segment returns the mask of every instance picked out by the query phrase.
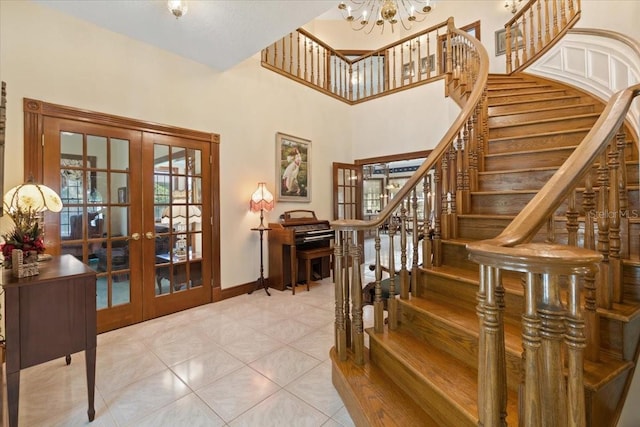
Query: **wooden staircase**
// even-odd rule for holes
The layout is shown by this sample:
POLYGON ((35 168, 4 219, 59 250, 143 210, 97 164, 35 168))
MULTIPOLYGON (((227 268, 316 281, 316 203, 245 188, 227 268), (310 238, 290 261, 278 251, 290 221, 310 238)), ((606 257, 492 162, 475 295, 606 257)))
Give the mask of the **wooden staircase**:
MULTIPOLYGON (((369 328, 369 359, 360 367, 351 360, 341 361, 332 349, 333 382, 358 426, 473 426, 478 424, 478 374, 479 322, 476 310, 479 279, 478 265, 468 260, 466 243, 496 237, 524 207, 567 158, 596 122, 604 105, 584 93, 556 83, 525 75, 508 76, 490 75, 488 86, 488 114, 489 138, 478 182, 478 190, 471 193, 470 213, 457 215, 457 239, 442 240, 442 263, 439 267, 419 268, 417 286, 409 299, 398 299, 399 326, 392 331, 387 325, 380 334, 369 328)), ((626 151, 629 204, 629 253, 623 261, 624 287, 621 303, 614 303, 611 309, 597 309, 600 320, 599 345, 596 360, 584 359, 585 395, 588 427, 615 426, 638 358, 640 330, 640 212, 638 153, 632 141, 628 141, 626 151)), ((521 321, 523 301, 522 274, 503 271, 505 356, 507 369, 508 400, 506 421, 510 426, 518 425, 518 392, 522 385, 522 340, 521 321)), ((567 205, 559 206, 552 225, 540 231, 533 241, 567 244, 567 205)), ((577 206, 582 206, 581 192, 577 191, 577 206)), ((579 216, 581 231, 584 226, 584 211, 579 216)))

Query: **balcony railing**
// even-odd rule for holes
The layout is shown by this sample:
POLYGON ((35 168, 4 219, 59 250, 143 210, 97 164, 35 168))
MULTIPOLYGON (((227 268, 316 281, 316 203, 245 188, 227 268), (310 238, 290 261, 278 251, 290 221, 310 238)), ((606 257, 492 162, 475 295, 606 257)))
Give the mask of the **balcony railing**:
POLYGON ((450 36, 447 31, 447 20, 399 41, 363 55, 347 55, 329 46, 303 29, 299 29, 277 41, 262 51, 262 65, 267 68, 350 104, 354 104, 417 86, 443 77, 448 72, 460 72, 459 61, 463 55, 464 46, 451 43, 450 36))

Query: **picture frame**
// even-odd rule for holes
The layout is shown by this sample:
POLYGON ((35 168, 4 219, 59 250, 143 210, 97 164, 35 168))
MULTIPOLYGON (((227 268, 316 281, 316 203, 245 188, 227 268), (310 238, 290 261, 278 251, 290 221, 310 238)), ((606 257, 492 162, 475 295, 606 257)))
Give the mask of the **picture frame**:
MULTIPOLYGON (((495 56, 502 55, 506 53, 506 29, 502 28, 502 29, 495 31, 495 56)), ((522 33, 518 25, 510 29, 511 31, 512 51, 518 48, 523 46, 523 42, 522 33)))
POLYGON ((276 179, 277 185, 276 198, 278 201, 301 202, 311 202, 311 142, 310 140, 278 132, 276 135, 276 168, 277 174, 276 179))
POLYGON ((425 57, 421 58, 420 63, 420 72, 421 74, 425 74, 428 72, 432 72, 436 71, 435 66, 435 54, 432 54, 427 57, 425 57))
POLYGON ((414 60, 410 62, 404 63, 402 66, 402 76, 404 80, 408 79, 411 77, 415 76, 415 65, 414 60))

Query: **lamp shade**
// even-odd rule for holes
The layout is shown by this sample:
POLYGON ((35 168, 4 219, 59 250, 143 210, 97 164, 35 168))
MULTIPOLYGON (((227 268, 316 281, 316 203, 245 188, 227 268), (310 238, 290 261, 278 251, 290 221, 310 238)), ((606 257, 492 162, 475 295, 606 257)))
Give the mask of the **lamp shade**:
POLYGON ((201 223, 201 218, 202 214, 200 209, 198 207, 191 205, 185 205, 175 204, 170 206, 165 207, 162 213, 162 223, 168 224, 171 217, 174 224, 184 224, 201 223))
POLYGON ((42 212, 48 210, 55 212, 61 212, 63 205, 61 199, 55 191, 44 185, 34 183, 31 179, 27 182, 10 189, 3 197, 4 207, 12 211, 20 210, 36 212, 42 212))
POLYGON ((252 194, 250 202, 250 210, 254 212, 258 212, 263 210, 268 212, 272 210, 274 206, 274 197, 266 187, 266 182, 259 182, 256 191, 252 194))

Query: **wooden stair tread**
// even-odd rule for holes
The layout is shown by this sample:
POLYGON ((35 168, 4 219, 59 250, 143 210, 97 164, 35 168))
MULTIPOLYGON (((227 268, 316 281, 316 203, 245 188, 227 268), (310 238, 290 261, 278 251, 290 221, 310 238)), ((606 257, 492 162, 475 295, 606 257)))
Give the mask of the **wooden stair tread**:
MULTIPOLYGON (((530 103, 530 100, 515 100, 513 101, 509 101, 498 103, 493 103, 488 106, 490 107, 511 106, 530 103)), ((553 97, 553 99, 566 99, 564 100, 573 99, 580 100, 580 95, 574 94, 569 94, 571 95, 557 96, 553 97)), ((543 101, 543 99, 538 99, 539 102, 543 101)))
POLYGON ((519 173, 523 173, 535 171, 542 171, 557 170, 559 167, 539 167, 535 168, 519 169, 504 170, 482 171, 478 172, 478 176, 489 175, 506 174, 519 173))
POLYGON ((494 114, 490 114, 489 118, 510 116, 515 115, 520 115, 528 113, 532 113, 554 111, 559 110, 576 107, 585 107, 592 106, 597 107, 597 105, 593 103, 588 103, 580 102, 582 103, 575 104, 558 106, 544 107, 533 108, 528 110, 523 111, 509 112, 494 114))
MULTIPOLYGON (((528 92, 521 95, 526 96, 534 94, 549 94, 550 97, 558 94, 559 93, 566 93, 567 91, 566 89, 556 88, 549 89, 543 89, 538 91, 532 92, 528 92)), ((506 96, 515 96, 512 94, 501 94, 498 93, 494 94, 487 94, 488 102, 488 106, 492 106, 496 105, 491 102, 491 98, 496 98, 506 96)))
MULTIPOLYGON (((372 329, 367 331, 371 340, 384 347, 398 359, 402 361, 409 370, 413 372, 440 393, 456 406, 462 412, 467 413, 470 418, 477 419, 477 379, 478 375, 477 370, 462 364, 452 364, 451 356, 447 353, 432 346, 427 345, 409 333, 398 331, 375 334, 372 329), (447 392, 451 390, 456 390, 455 394, 447 392)), ((517 425, 517 396, 515 392, 509 391, 507 415, 508 425, 517 425)))
POLYGON ((597 308, 597 312, 603 317, 614 319, 624 322, 629 322, 639 317, 640 317, 640 305, 636 302, 625 302, 621 303, 612 303, 612 309, 608 309, 599 307, 597 308))
MULTIPOLYGON (((426 272, 461 281, 467 283, 477 285, 479 284, 479 270, 463 269, 444 265, 439 267, 421 268, 426 272)), ((504 275, 503 278, 503 286, 506 292, 513 294, 522 296, 524 292, 520 280, 504 275)))
POLYGON ((559 122, 567 120, 575 119, 588 118, 598 118, 600 115, 600 113, 589 113, 587 114, 583 114, 563 116, 527 121, 519 121, 514 123, 500 124, 496 124, 491 126, 491 130, 504 128, 524 126, 530 125, 534 125, 538 124, 542 126, 543 125, 555 122, 559 122))
POLYGON ((346 402, 358 405, 360 409, 359 413, 372 418, 362 421, 368 421, 367 425, 384 427, 385 426, 395 426, 400 427, 415 426, 435 427, 439 425, 403 391, 378 367, 367 360, 363 366, 358 366, 350 359, 339 361, 335 348, 331 348, 330 355, 333 366, 333 384, 346 402))

